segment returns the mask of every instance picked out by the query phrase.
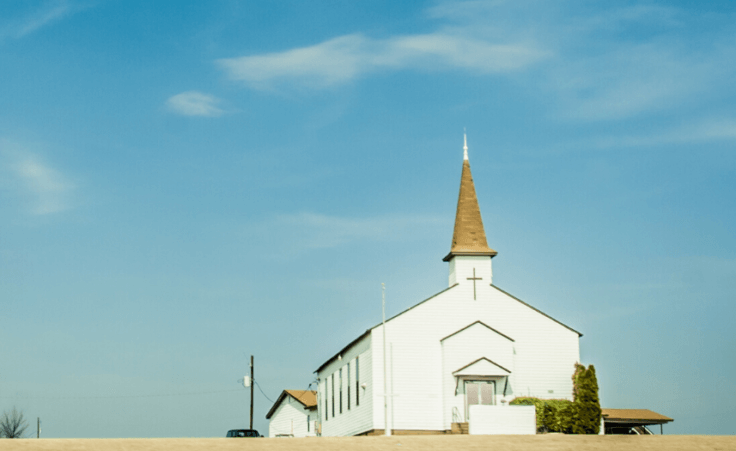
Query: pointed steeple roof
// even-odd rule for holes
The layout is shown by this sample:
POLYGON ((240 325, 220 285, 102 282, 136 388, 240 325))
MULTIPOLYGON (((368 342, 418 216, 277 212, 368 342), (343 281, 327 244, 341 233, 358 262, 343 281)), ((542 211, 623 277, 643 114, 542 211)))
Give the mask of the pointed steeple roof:
POLYGON ((451 251, 443 260, 448 261, 457 255, 474 256, 487 256, 494 257, 498 253, 488 246, 470 168, 467 152, 467 139, 464 135, 464 157, 456 216, 451 251))

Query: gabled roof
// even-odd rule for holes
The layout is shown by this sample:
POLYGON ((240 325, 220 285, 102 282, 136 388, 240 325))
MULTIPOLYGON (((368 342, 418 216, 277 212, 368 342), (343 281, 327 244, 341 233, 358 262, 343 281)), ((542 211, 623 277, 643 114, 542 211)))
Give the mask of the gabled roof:
MULTIPOLYGON (((327 360, 318 368, 313 372, 318 373, 323 368, 344 353, 350 348, 368 335, 369 335, 372 330, 382 325, 378 324, 367 330, 340 350, 340 351, 327 360)), ((539 313, 582 337, 584 335, 561 322, 507 292, 492 284, 490 286, 505 294, 524 305, 539 313)), ((446 292, 459 285, 457 283, 416 304, 386 320, 387 323, 392 320, 402 315, 424 303, 446 292)), ((485 326, 513 341, 514 340, 487 326, 485 326)), ((450 336, 443 338, 443 340, 449 337, 450 336)))
POLYGON ((612 409, 602 408, 602 414, 605 422, 618 423, 633 423, 656 424, 662 424, 674 421, 673 419, 647 409, 612 409))
POLYGON ((561 322, 541 311, 525 302, 505 291, 501 289, 495 285, 491 284, 490 286, 507 295, 513 299, 528 307, 537 312, 550 319, 571 331, 578 334, 580 338, 584 335, 561 322))
POLYGON ((488 246, 469 163, 467 156, 467 144, 464 146, 466 153, 463 163, 454 230, 450 253, 442 260, 447 261, 458 255, 487 256, 493 257, 498 253, 488 246))
MULTIPOLYGON (((382 325, 383 324, 378 324, 368 329, 362 334, 354 340, 349 343, 336 354, 326 361, 318 368, 313 372, 317 373, 323 368, 344 353, 351 347, 357 343, 362 339, 368 335, 369 335, 372 330, 382 325)), ((433 295, 426 299, 391 317, 385 320, 387 323, 397 317, 422 304, 457 286, 459 285, 457 283, 433 295)))
POLYGON ((270 419, 273 414, 284 399, 288 396, 290 396, 296 400, 304 406, 304 408, 311 410, 317 407, 316 391, 310 390, 283 390, 279 397, 267 414, 265 418, 270 419))
POLYGON ((484 376, 505 376, 512 373, 511 371, 485 357, 482 357, 451 373, 455 376, 465 376, 469 375, 484 376), (498 368, 493 371, 499 374, 487 374, 488 370, 477 371, 476 369, 481 365, 487 368, 490 364, 491 368, 498 368))
POLYGON ((511 341, 511 342, 515 342, 515 340, 502 333, 479 320, 478 320, 447 336, 439 340, 441 342, 467 329, 477 324, 481 325, 501 336, 511 341))

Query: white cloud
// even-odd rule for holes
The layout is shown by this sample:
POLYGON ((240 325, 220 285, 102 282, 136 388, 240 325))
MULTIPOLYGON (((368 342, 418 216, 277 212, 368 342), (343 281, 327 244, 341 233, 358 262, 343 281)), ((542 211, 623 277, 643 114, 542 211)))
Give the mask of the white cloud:
POLYGON ((168 109, 177 114, 188 116, 196 116, 215 117, 224 114, 224 111, 217 106, 222 101, 214 96, 196 91, 187 91, 170 97, 166 102, 168 109))
POLYGON ((561 146, 555 150, 568 149, 603 149, 637 147, 650 147, 666 145, 694 144, 736 140, 736 118, 720 117, 704 119, 691 123, 642 134, 630 135, 621 134, 605 136, 568 143, 561 146))
POLYGON ((53 168, 36 155, 24 150, 21 146, 16 145, 0 139, 0 154, 3 164, 8 170, 3 187, 17 194, 22 198, 27 199, 30 213, 37 215, 46 215, 61 212, 71 208, 71 196, 75 187, 73 183, 59 171, 53 168))
POLYGON ((481 74, 505 72, 517 70, 546 57, 547 53, 530 44, 504 44, 491 42, 466 36, 438 32, 428 34, 399 36, 382 40, 371 39, 359 34, 354 34, 338 37, 313 46, 299 48, 277 53, 223 59, 216 61, 231 79, 241 81, 256 89, 268 88, 279 82, 295 83, 314 88, 322 88, 345 83, 371 71, 408 69, 443 70, 458 68, 481 74))
POLYGON ((72 6, 68 1, 62 0, 47 2, 43 8, 39 9, 32 13, 5 24, 0 27, 0 40, 7 37, 15 39, 19 39, 32 33, 42 28, 50 25, 60 20, 77 12, 80 8, 72 6))
POLYGON ((513 1, 492 0, 488 1, 442 2, 428 10, 429 17, 450 22, 467 34, 545 43, 551 54, 530 77, 515 79, 525 88, 536 91, 536 96, 546 102, 550 116, 573 121, 593 121, 625 119, 645 114, 667 112, 709 96, 719 97, 734 92, 732 80, 736 74, 732 62, 736 59, 734 33, 732 13, 719 13, 702 8, 673 7, 654 4, 621 5, 615 2, 585 5, 578 2, 550 2, 545 0, 513 1), (703 23, 713 23, 714 27, 703 30, 703 23))
POLYGON ((279 238, 267 240, 284 247, 283 251, 290 253, 315 249, 335 248, 354 242, 379 242, 405 239, 416 234, 417 230, 425 230, 429 227, 446 224, 443 219, 429 216, 415 216, 403 215, 376 217, 352 218, 333 216, 309 212, 279 215, 255 226, 257 231, 249 230, 248 237, 256 234, 260 236, 275 236, 279 238))
POLYGON ((564 110, 563 116, 580 120, 619 119, 634 116, 641 113, 665 110, 697 94, 708 91, 714 72, 714 62, 698 60, 670 43, 658 42, 638 45, 625 45, 597 56, 576 58, 576 60, 557 65, 550 73, 551 86, 559 96, 564 110))
MULTIPOLYGON (((703 99, 735 94, 731 80, 736 76, 736 51, 733 26, 719 25, 706 32, 702 28, 713 12, 651 4, 624 6, 618 4, 582 5, 577 2, 476 0, 464 2, 441 2, 426 10, 425 18, 439 23, 434 32, 419 34, 394 35, 379 39, 357 33, 340 36, 309 46, 294 48, 280 52, 221 59, 216 62, 228 77, 255 89, 272 89, 286 86, 322 89, 345 84, 373 73, 407 70, 432 71, 454 70, 477 76, 509 73, 523 95, 534 95, 546 106, 548 115, 567 121, 592 121, 621 120, 647 114, 669 112, 703 99)), ((733 23, 727 12, 713 23, 733 23)))

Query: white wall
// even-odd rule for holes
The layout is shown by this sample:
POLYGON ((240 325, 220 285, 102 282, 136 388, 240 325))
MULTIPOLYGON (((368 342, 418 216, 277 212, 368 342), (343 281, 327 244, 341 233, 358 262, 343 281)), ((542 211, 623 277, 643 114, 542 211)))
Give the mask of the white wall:
MULTIPOLYGON (((452 413, 455 408, 460 416, 460 422, 465 421, 465 401, 462 380, 456 394, 457 379, 453 376, 453 372, 478 359, 484 357, 511 371, 508 384, 507 393, 511 394, 513 390, 514 363, 513 346, 514 342, 479 323, 477 323, 441 341, 443 365, 443 402, 444 424, 447 429, 451 425, 453 417, 452 413)), ((499 402, 503 398, 504 380, 498 380, 496 384, 496 397, 499 402)))
POLYGON ((492 283, 492 262, 489 257, 475 256, 460 256, 452 259, 449 263, 449 286, 462 282, 467 282, 468 277, 482 278, 476 282, 476 284, 485 284, 487 285, 492 283), (473 271, 475 268, 475 275, 473 271))
POLYGON ((323 368, 318 374, 320 381, 320 389, 318 397, 319 418, 322 424, 322 436, 347 436, 359 434, 373 429, 373 419, 372 415, 374 390, 373 383, 372 354, 370 346, 371 340, 370 333, 344 353, 341 360, 335 359, 323 368), (356 356, 359 360, 359 381, 361 385, 365 384, 366 388, 358 388, 359 396, 359 405, 356 405, 356 377, 355 366, 356 356), (339 407, 339 369, 343 370, 343 408, 341 414, 339 407), (331 379, 334 375, 335 381, 335 412, 333 417, 332 406, 332 386, 331 379), (350 383, 350 409, 347 408, 347 387, 350 383), (328 418, 325 422, 325 396, 327 396, 328 404, 328 418), (346 372, 348 361, 350 365, 350 379, 348 380, 346 372))
POLYGON ((306 410, 303 405, 288 395, 280 405, 271 417, 269 424, 269 437, 274 437, 279 434, 292 434, 296 437, 316 436, 316 430, 317 410, 306 410), (307 427, 308 416, 311 424, 307 427))
POLYGON ((470 407, 469 434, 473 435, 510 434, 517 434, 532 435, 536 434, 536 415, 534 406, 500 406, 474 405, 470 407))
MULTIPOLYGON (((456 370, 454 360, 470 362, 471 356, 486 357, 511 370, 507 398, 530 395, 539 397, 572 399, 572 375, 575 363, 579 361, 579 338, 578 334, 501 291, 488 283, 490 263, 479 257, 456 257, 455 274, 458 284, 417 305, 386 323, 389 406, 389 424, 392 429, 411 430, 449 430, 453 403, 458 401, 454 394, 454 381, 451 372, 456 370), (443 351, 441 339, 479 320, 514 340, 510 345, 507 340, 491 335, 479 341, 467 340, 462 351, 443 351), (466 279, 477 262, 476 275, 485 278, 475 284, 476 300, 473 295, 473 282, 466 279)), ((360 408, 323 420, 324 400, 319 401, 323 423, 323 435, 354 435, 372 429, 384 429, 383 344, 382 326, 378 326, 343 355, 343 361, 334 360, 319 372, 322 381, 361 352, 361 379, 369 385, 361 394, 360 408)))
MULTIPOLYGON (((472 355, 494 354, 486 356, 493 361, 495 355, 505 363, 512 362, 508 398, 530 395, 545 398, 559 398, 572 399, 572 376, 574 365, 579 359, 579 335, 574 332, 488 284, 476 282, 476 300, 473 299, 473 282, 459 277, 458 284, 390 320, 387 325, 389 388, 390 398, 389 421, 392 429, 417 430, 449 430, 452 403, 446 404, 444 399, 450 389, 454 397, 454 385, 449 383, 443 359, 455 358, 442 351, 441 339, 479 320, 514 340, 512 347, 501 350, 478 342, 477 348, 463 353, 465 359, 472 355)), ((383 405, 383 351, 382 325, 372 329, 373 371, 375 391, 373 418, 376 428, 382 429, 384 424, 383 405)))

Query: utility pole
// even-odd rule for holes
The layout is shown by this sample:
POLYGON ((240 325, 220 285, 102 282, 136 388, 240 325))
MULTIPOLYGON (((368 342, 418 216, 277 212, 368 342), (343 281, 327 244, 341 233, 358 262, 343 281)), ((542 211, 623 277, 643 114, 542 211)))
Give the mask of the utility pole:
POLYGON ((254 378, 254 357, 255 356, 251 355, 250 365, 251 375, 251 387, 250 385, 251 390, 250 399, 250 425, 249 429, 253 429, 253 421, 254 399, 254 387, 255 383, 254 378))
POLYGON ((40 438, 40 417, 37 417, 37 439, 40 438))

